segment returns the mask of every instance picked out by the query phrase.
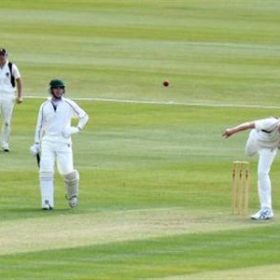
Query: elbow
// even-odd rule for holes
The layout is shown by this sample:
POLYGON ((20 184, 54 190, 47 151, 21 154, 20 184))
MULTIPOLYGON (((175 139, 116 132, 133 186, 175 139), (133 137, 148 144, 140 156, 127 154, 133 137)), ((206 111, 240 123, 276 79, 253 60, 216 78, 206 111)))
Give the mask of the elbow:
POLYGON ((87 121, 88 123, 89 117, 87 113, 84 117, 84 125, 86 125, 87 121))
POLYGON ((89 119, 89 117, 86 113, 80 120, 78 126, 79 130, 82 130, 87 123, 89 119))

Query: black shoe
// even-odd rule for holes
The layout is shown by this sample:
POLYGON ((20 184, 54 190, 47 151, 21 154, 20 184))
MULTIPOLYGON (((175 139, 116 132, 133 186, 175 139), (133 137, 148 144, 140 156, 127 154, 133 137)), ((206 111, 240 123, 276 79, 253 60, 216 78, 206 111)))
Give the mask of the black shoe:
POLYGON ((7 149, 3 149, 4 152, 10 152, 10 150, 6 148, 7 149))

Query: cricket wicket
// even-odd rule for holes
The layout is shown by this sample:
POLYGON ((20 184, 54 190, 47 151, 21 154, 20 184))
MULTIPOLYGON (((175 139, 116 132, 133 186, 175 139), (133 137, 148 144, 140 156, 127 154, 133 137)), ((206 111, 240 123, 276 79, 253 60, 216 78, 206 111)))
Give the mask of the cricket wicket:
POLYGON ((250 180, 250 167, 249 162, 243 161, 234 161, 233 163, 232 174, 232 209, 234 214, 243 215, 247 214, 249 205, 250 180))

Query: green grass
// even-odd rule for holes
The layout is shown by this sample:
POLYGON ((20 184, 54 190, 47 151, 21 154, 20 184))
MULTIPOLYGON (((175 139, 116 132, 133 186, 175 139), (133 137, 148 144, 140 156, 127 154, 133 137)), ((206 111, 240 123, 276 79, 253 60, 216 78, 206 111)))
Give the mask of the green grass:
MULTIPOLYGON (((0 9, 1 45, 8 49, 11 60, 18 64, 24 79, 25 103, 16 106, 13 121, 10 154, 0 154, 0 214, 0 279, 190 279, 276 279, 279 268, 279 219, 280 213, 279 162, 277 157, 271 171, 275 220, 254 223, 246 216, 234 216, 231 211, 231 165, 234 160, 249 160, 243 153, 247 132, 226 140, 221 135, 225 128, 245 121, 279 114, 279 16, 280 4, 275 1, 247 0, 243 1, 205 0, 166 1, 162 0, 123 1, 30 1, 3 1, 0 9), (55 184, 55 211, 41 212, 38 173, 35 159, 28 152, 32 144, 39 105, 48 95, 48 82, 58 76, 66 82, 66 95, 75 99, 90 114, 90 120, 82 134, 73 136, 75 164, 81 175, 81 182, 79 206, 75 209, 68 209, 63 180, 56 173, 55 184), (171 81, 168 88, 161 86, 164 79, 171 81)), ((257 158, 251 158, 252 184, 249 214, 259 208, 256 186, 257 158)))
MULTIPOLYGON (((174 238, 160 238, 143 241, 115 243, 99 246, 91 246, 78 249, 70 249, 50 252, 30 254, 30 259, 25 260, 25 255, 19 255, 12 257, 15 270, 18 270, 19 275, 25 274, 28 277, 33 277, 34 273, 30 273, 30 270, 39 271, 34 274, 43 279, 48 279, 47 275, 49 270, 55 267, 58 272, 58 277, 62 279, 134 279, 136 275, 141 275, 141 278, 162 277, 173 275, 189 274, 207 271, 209 272, 219 270, 243 268, 245 263, 249 266, 254 266, 256 260, 264 265, 278 264, 279 260, 279 246, 277 246, 278 234, 266 227, 255 232, 255 230, 244 230, 240 231, 233 236, 231 232, 213 233, 203 235, 203 241, 201 241, 201 236, 196 234, 183 235, 179 235, 174 238), (269 233, 270 239, 266 244, 269 256, 263 252, 263 240, 269 233), (49 263, 49 259, 56 259, 57 261, 55 265, 49 263), (251 240, 250 245, 245 241, 247 236, 251 240), (255 254, 255 262, 251 258, 251 254, 255 254), (94 267, 89 274, 88 266, 94 267), (244 247, 247 247, 247 253, 244 253, 244 247), (107 267, 107 271, 102 270, 105 265, 107 267), (21 265, 23 261, 25 265, 21 265), (78 274, 78 276, 72 276, 78 274)), ((1 258, 2 267, 5 267, 7 262, 5 258, 1 258)), ((3 276, 9 275, 4 272, 3 276)))

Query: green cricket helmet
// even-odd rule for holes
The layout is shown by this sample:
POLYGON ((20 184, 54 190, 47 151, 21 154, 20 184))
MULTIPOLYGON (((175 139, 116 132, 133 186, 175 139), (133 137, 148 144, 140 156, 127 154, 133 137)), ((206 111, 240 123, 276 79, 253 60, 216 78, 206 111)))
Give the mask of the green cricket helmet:
POLYGON ((57 87, 65 88, 65 85, 63 81, 58 79, 55 79, 51 80, 49 84, 50 88, 51 89, 57 87))

